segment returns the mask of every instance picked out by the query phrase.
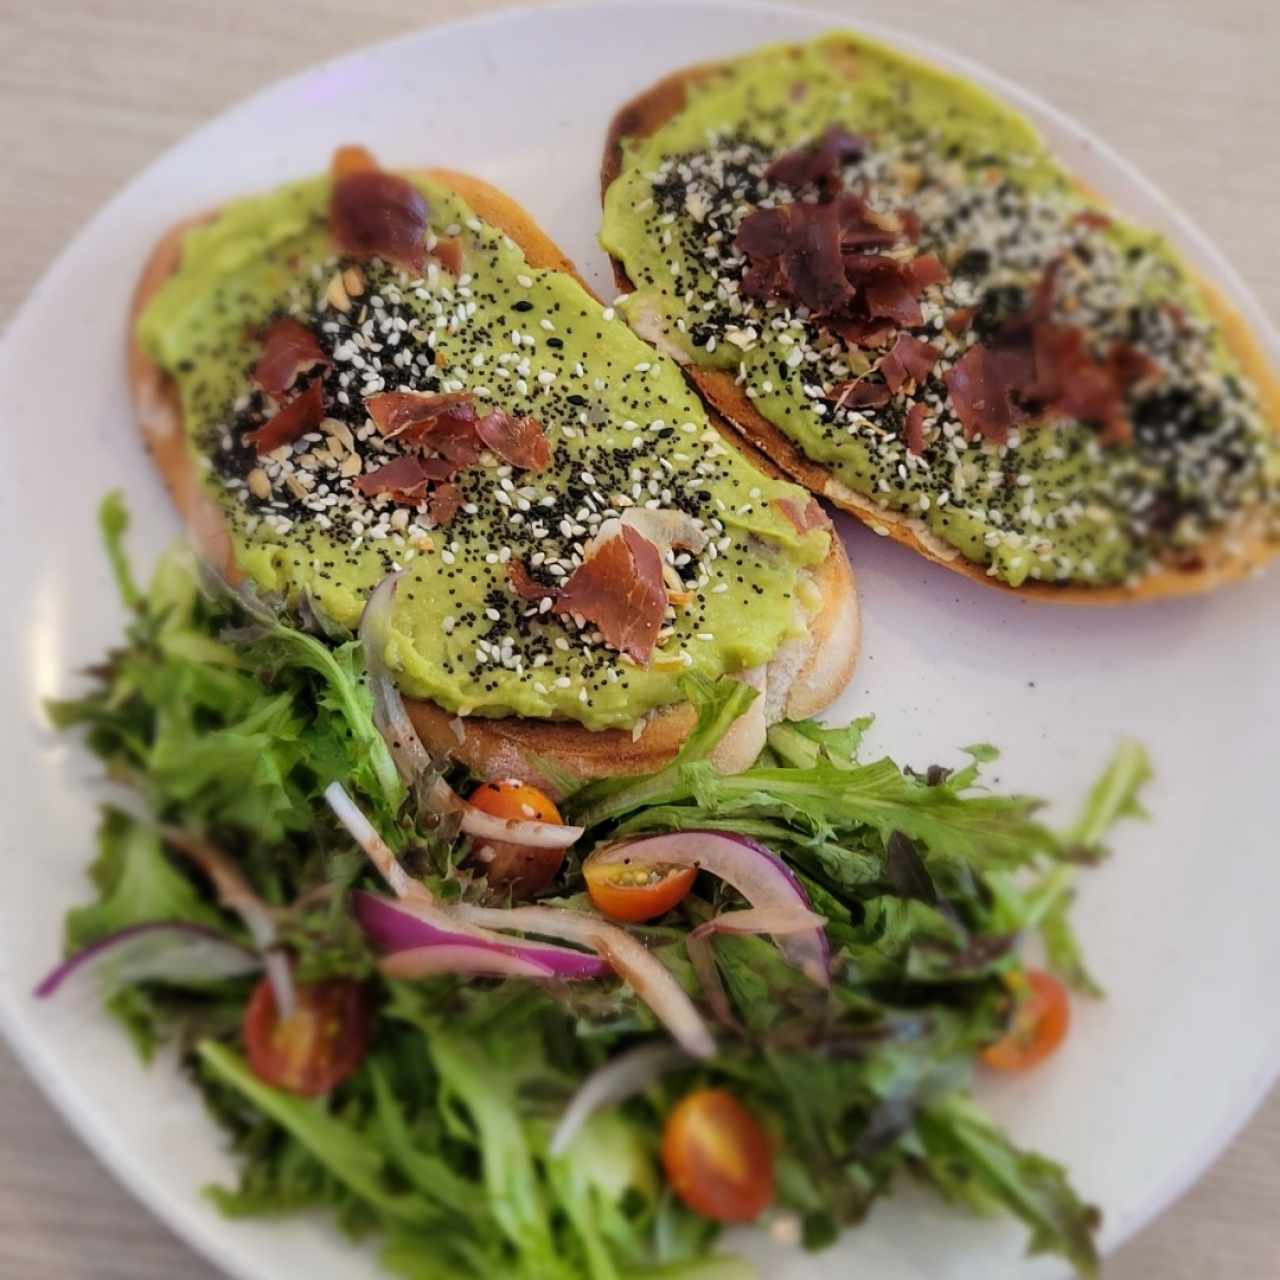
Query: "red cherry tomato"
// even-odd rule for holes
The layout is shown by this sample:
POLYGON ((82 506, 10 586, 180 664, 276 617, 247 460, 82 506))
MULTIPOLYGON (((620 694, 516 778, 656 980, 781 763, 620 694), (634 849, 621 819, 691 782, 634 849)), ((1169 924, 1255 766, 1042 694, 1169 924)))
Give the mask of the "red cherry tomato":
POLYGON ((604 864, 587 859, 583 871, 589 895, 599 912, 612 919, 628 922, 646 921, 666 914, 687 895, 696 877, 696 868, 667 866, 639 867, 616 862, 604 864))
POLYGON ((982 1051, 981 1058, 991 1068, 1006 1071, 1024 1070, 1038 1064, 1055 1052, 1067 1034, 1070 1020, 1069 1002, 1065 988, 1057 979, 1040 970, 1028 970, 1010 977, 1009 986, 1017 1002, 1005 1035, 982 1051))
POLYGON ((356 1070, 367 1051, 370 1019, 368 992, 363 982, 337 978, 308 984, 295 983, 296 1008, 288 1018, 280 1018, 272 986, 265 976, 257 985, 245 1010, 243 1036, 249 1064, 255 1074, 269 1084, 300 1096, 313 1097, 328 1093, 356 1070))
POLYGON ((705 1217, 721 1222, 751 1222, 769 1205, 773 1194, 773 1158, 766 1136, 757 1121, 733 1096, 721 1089, 707 1088, 690 1093, 671 1111, 665 1123, 661 1152, 663 1166, 674 1191, 688 1207, 705 1217))
MULTIPOLYGON (((475 839, 474 843, 476 857, 491 884, 510 889, 515 896, 529 896, 545 888, 552 880, 563 862, 564 850, 533 847, 509 842, 475 839)), ((547 822, 559 825, 563 820, 553 801, 539 789, 515 778, 481 784, 469 795, 469 802, 477 808, 503 820, 547 822)))

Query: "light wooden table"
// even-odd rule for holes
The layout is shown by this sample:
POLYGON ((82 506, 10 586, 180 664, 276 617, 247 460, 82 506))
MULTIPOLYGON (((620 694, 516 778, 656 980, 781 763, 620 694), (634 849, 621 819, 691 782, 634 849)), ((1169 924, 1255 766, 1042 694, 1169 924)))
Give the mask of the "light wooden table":
MULTIPOLYGON (((275 78, 360 44, 497 2, 391 0, 220 0, 0 0, 0 322, 5 321, 61 245, 103 200, 169 144, 226 105, 275 78)), ((1270 0, 1125 0, 1019 0, 1015 3, 867 0, 844 6, 825 5, 852 22, 858 14, 921 32, 1041 91, 1129 154, 1208 229, 1250 278, 1273 316, 1280 316, 1280 143, 1280 13, 1270 0)), ((7 1053, 0 1048, 0 1276, 89 1280, 213 1280, 213 1272, 127 1197, 57 1117, 7 1053)), ((1277 1092, 1215 1168, 1174 1209, 1117 1254, 1107 1267, 1108 1280, 1272 1280, 1280 1275, 1280 1097, 1277 1092)))

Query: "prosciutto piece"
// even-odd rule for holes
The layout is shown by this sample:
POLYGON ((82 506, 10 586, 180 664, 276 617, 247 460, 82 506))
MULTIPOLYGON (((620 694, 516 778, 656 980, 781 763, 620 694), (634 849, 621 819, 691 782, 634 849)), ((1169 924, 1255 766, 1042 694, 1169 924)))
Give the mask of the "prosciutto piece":
POLYGON ((913 402, 909 408, 905 417, 903 434, 908 451, 917 455, 922 455, 924 451, 924 421, 927 415, 926 406, 920 402, 913 402))
POLYGON ((1047 266, 1025 314, 1013 318, 984 343, 973 345, 945 376, 951 405, 968 437, 1004 442, 1012 425, 1039 416, 1056 416, 1094 424, 1099 430, 1100 444, 1117 445, 1132 441, 1133 431, 1124 395, 1135 383, 1156 380, 1162 371, 1154 360, 1125 341, 1112 342, 1105 359, 1098 359, 1090 349, 1085 331, 1078 326, 1055 322, 1052 316, 1054 291, 1060 263, 1047 266))
POLYGON ((594 625, 612 647, 630 656, 639 665, 646 666, 652 655, 668 601, 661 555, 657 547, 633 528, 616 520, 607 520, 591 544, 588 555, 559 589, 536 582, 524 565, 513 561, 508 567, 508 579, 515 593, 526 600, 553 599, 552 611, 561 616, 575 615, 594 625))
POLYGON ((810 498, 806 501, 787 498, 779 498, 772 501, 771 506, 791 524, 799 535, 803 535, 816 529, 830 530, 831 521, 815 498, 810 498))
POLYGON ((429 438, 450 423, 464 426, 472 434, 476 416, 473 397, 469 392, 447 393, 399 392, 380 392, 367 397, 364 402, 366 411, 383 437, 396 440, 405 447, 425 446, 429 438))
POLYGON ((551 447, 541 423, 531 417, 515 417, 500 409, 496 409, 475 421, 475 432, 482 443, 505 461, 518 468, 537 472, 545 469, 551 461, 551 447))
POLYGON ((425 242, 429 216, 428 204, 422 193, 407 179, 376 167, 368 153, 358 148, 340 148, 333 160, 334 179, 329 208, 329 226, 340 251, 355 257, 380 257, 420 275, 424 267, 426 255, 425 242))
POLYGON ((918 254, 905 258, 869 251, 897 245, 917 224, 900 215, 873 211, 857 193, 845 192, 824 203, 797 202, 753 211, 740 223, 734 245, 749 261, 740 286, 744 296, 762 301, 782 301, 803 306, 856 346, 875 346, 895 328, 919 325, 923 319, 919 300, 926 289, 947 279, 947 270, 934 254, 918 254))
POLYGON ((253 371, 253 379, 266 394, 279 401, 292 386, 300 375, 320 366, 330 368, 331 362, 311 330, 293 317, 281 317, 270 323, 263 336, 262 350, 253 371))
POLYGON ((908 380, 920 383, 926 378, 941 354, 934 346, 905 333, 900 333, 893 347, 880 363, 880 371, 891 391, 896 394, 908 380))
POLYGON ((453 473, 453 466, 443 459, 406 454, 356 478, 352 486, 367 496, 385 494, 400 502, 416 503, 424 496, 430 484, 448 480, 453 473))
POLYGON ((860 158, 866 153, 867 144, 865 139, 848 131, 838 124, 832 124, 821 136, 810 143, 785 153, 772 162, 766 171, 766 177, 793 189, 798 189, 814 182, 822 182, 831 177, 845 161, 860 158))
POLYGON ((244 436, 245 442, 253 446, 259 455, 267 454, 286 444, 291 444, 319 425, 325 415, 323 388, 320 379, 313 379, 304 390, 287 403, 262 425, 244 436))

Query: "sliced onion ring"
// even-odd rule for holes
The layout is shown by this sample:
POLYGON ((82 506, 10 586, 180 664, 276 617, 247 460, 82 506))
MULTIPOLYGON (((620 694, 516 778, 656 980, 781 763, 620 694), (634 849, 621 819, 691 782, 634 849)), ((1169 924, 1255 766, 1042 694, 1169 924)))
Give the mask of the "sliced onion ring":
POLYGON ((216 846, 180 828, 167 826, 159 829, 163 839, 195 863, 212 883, 221 903, 237 913, 241 917, 260 951, 278 1008, 283 1018, 291 1017, 296 1008, 296 996, 288 957, 276 947, 276 911, 259 897, 228 855, 216 846))
POLYGON ((770 934, 776 939, 822 927, 824 918, 806 908, 784 906, 746 909, 724 912, 702 923, 692 930, 686 942, 686 950, 704 992, 716 1016, 728 1026, 738 1026, 723 986, 709 939, 716 933, 743 934, 770 934))
POLYGON ((695 1058, 711 1057, 716 1050, 712 1034, 693 1003, 665 966, 631 934, 592 915, 563 908, 532 906, 513 908, 487 908, 464 904, 453 908, 451 914, 463 921, 492 929, 515 929, 526 933, 578 942, 595 950, 650 1008, 684 1050, 695 1058))
POLYGON ((43 978, 32 993, 41 1000, 72 989, 104 999, 135 982, 153 980, 177 982, 210 981, 251 973, 262 968, 262 958, 253 951, 204 926, 181 922, 152 922, 131 926, 102 938, 66 959, 43 978))
POLYGON ((432 783, 428 793, 429 802, 438 813, 454 812, 460 815, 460 830, 481 839, 547 849, 568 848, 582 836, 584 828, 565 824, 526 820, 509 820, 492 815, 463 799, 441 778, 437 777, 432 783))
POLYGON ((391 849, 374 829, 364 814, 339 783, 334 782, 324 790, 324 798, 339 821, 361 848, 398 897, 423 897, 430 901, 430 896, 425 888, 406 873, 391 849))
POLYGON ((551 969, 532 960, 500 951, 486 945, 470 943, 437 944, 395 952, 383 958, 378 966, 381 973, 388 978, 412 980, 428 976, 448 974, 498 978, 515 977, 531 979, 554 980, 557 976, 551 969))
POLYGON ((682 1049, 665 1043, 648 1043, 626 1051, 608 1060, 589 1075, 567 1105, 549 1144, 549 1154, 554 1157, 564 1154, 588 1119, 597 1111, 619 1103, 641 1092, 666 1072, 689 1064, 689 1057, 682 1049))
MULTIPOLYGON (((590 866, 684 866, 704 870, 728 883, 756 909, 786 908, 810 912, 809 897, 787 865, 766 847, 746 837, 714 830, 692 829, 627 840, 594 851, 587 860, 590 866)), ((785 958, 819 986, 830 986, 829 949, 823 928, 816 922, 801 931, 775 935, 775 941, 785 958)))
POLYGON ((374 723, 386 742, 402 780, 410 787, 434 768, 434 763, 407 714, 402 697, 386 665, 384 656, 391 613, 400 573, 386 575, 365 603, 358 630, 372 698, 374 723))
POLYGON ((608 974, 608 966, 596 955, 550 944, 520 941, 455 920, 452 909, 438 906, 417 899, 394 902, 358 889, 352 896, 353 912, 365 935, 380 948, 393 955, 406 951, 422 951, 432 947, 449 948, 468 947, 527 962, 542 971, 535 975, 570 980, 599 978, 608 974))

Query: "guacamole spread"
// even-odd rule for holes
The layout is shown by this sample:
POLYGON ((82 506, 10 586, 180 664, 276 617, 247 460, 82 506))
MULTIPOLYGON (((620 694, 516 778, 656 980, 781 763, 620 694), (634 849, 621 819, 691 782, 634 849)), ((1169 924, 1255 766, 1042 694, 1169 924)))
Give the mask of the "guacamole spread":
POLYGON ((674 363, 655 354, 567 274, 529 267, 519 247, 440 184, 415 176, 411 180, 428 202, 427 265, 419 276, 375 259, 341 257, 327 223, 330 180, 313 180, 230 205, 184 239, 180 268, 155 295, 138 322, 143 350, 177 381, 191 450, 228 522, 238 564, 258 587, 353 627, 370 592, 389 572, 401 570, 385 657, 405 691, 462 714, 568 719, 596 728, 637 725, 650 709, 682 700, 678 679, 690 671, 710 677, 763 664, 803 629, 812 594, 807 571, 827 554, 830 534, 785 514, 806 493, 761 473, 717 434, 674 363), (589 623, 514 593, 509 566, 517 560, 533 580, 553 585, 573 574, 601 526, 633 506, 685 514, 708 536, 698 554, 672 546, 664 564, 671 600, 650 661, 643 665, 610 647, 589 623), (550 446, 550 465, 524 471, 487 452, 452 478, 461 502, 445 521, 426 503, 387 493, 367 494, 355 483, 401 453, 370 421, 364 398, 387 392, 469 393, 475 404, 534 419, 550 446), (319 340, 325 416, 314 431, 261 455, 248 438, 280 409, 253 379, 265 327, 284 316, 296 318, 319 340))
POLYGON ((910 518, 930 547, 977 562, 1006 583, 1132 584, 1165 563, 1195 568, 1203 547, 1247 523, 1275 528, 1280 452, 1252 388, 1235 363, 1194 279, 1162 239, 1111 218, 1086 198, 1020 115, 974 86, 860 38, 833 34, 811 44, 765 49, 692 80, 685 106, 648 136, 624 139, 621 171, 607 192, 601 240, 636 286, 623 307, 637 329, 679 360, 730 374, 761 415, 829 473, 854 504, 910 518), (804 242, 790 268, 766 233, 801 221, 762 223, 759 211, 853 199, 862 221, 843 220, 836 261, 867 283, 860 322, 803 303, 804 242), (916 297, 865 300, 893 271, 917 288, 916 297), (1069 370, 1055 385, 997 362, 1008 357, 1042 374, 1047 360, 1069 370), (919 362, 909 375, 886 361, 902 334, 919 362), (985 385, 972 375, 990 348, 985 385))

